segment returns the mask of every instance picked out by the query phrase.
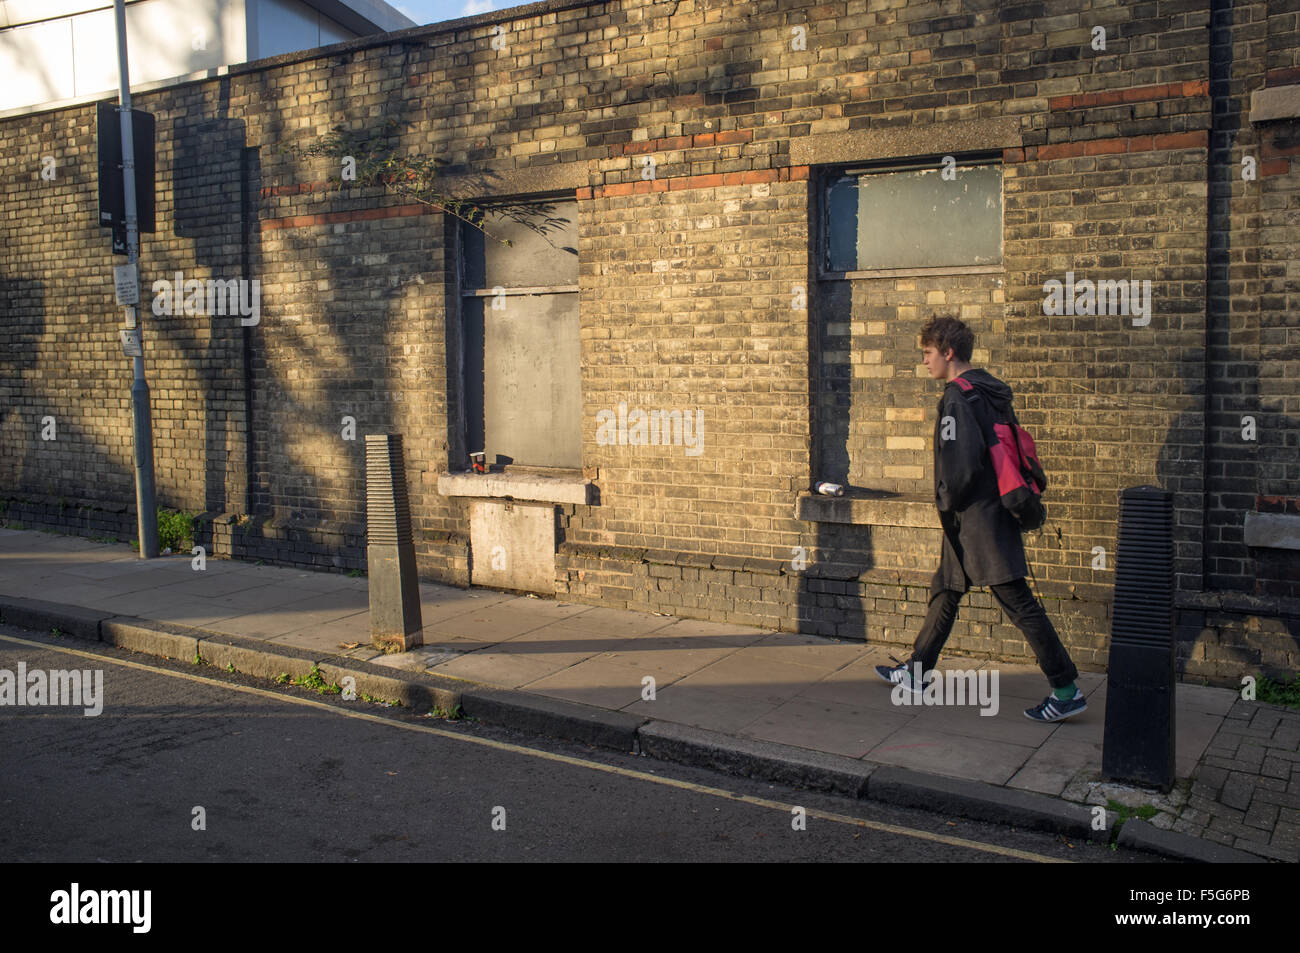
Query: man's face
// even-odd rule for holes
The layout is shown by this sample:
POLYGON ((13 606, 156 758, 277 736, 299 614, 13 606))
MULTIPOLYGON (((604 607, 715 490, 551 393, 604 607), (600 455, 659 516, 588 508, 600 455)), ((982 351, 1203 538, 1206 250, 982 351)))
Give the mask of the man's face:
POLYGON ((949 365, 954 354, 951 348, 947 351, 947 358, 933 345, 925 345, 923 349, 923 361, 932 379, 941 379, 946 378, 949 365))

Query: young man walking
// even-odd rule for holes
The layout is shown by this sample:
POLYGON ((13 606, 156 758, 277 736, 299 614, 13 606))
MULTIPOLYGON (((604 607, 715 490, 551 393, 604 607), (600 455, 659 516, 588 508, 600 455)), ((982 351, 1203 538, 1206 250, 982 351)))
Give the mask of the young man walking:
POLYGON ((1087 700, 1075 684, 1078 673, 1042 606, 1026 584, 1027 564, 1019 525, 1001 501, 997 480, 987 450, 986 438, 996 421, 1009 418, 1012 395, 1010 387, 984 370, 971 368, 974 334, 964 322, 952 317, 935 317, 922 330, 923 361, 932 379, 947 381, 940 401, 934 439, 935 498, 943 531, 942 561, 931 582, 928 613, 909 660, 894 667, 876 666, 880 678, 920 694, 951 631, 961 599, 971 586, 988 586, 1005 613, 1024 634, 1053 690, 1044 701, 1024 713, 1031 719, 1050 723, 1084 712, 1087 700), (953 382, 959 377, 971 386, 967 389, 953 382))

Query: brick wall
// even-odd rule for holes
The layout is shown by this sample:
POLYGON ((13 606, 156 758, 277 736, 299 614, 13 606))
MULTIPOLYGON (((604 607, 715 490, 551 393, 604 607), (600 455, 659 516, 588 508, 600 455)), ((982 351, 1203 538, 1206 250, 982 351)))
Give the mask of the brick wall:
MULTIPOLYGON (((1050 525, 1027 544, 1048 608, 1082 668, 1104 668, 1119 489, 1152 481, 1175 491, 1180 654, 1186 674, 1228 680, 1253 669, 1296 670, 1300 553, 1246 547, 1241 525, 1260 497, 1293 499, 1300 474, 1296 263, 1297 123, 1251 124, 1250 92, 1300 81, 1296 16, 1282 1, 971 4, 678 2, 546 3, 232 68, 229 76, 142 92, 135 103, 158 117, 158 232, 142 245, 142 291, 160 276, 258 278, 263 319, 250 328, 229 317, 145 315, 160 504, 208 513, 218 553, 350 570, 364 561, 364 433, 403 432, 422 575, 464 585, 470 572, 468 501, 438 494, 438 473, 464 468, 455 223, 372 188, 327 189, 332 166, 281 152, 344 123, 358 129, 396 118, 407 150, 444 155, 450 181, 467 197, 565 196, 578 198, 584 473, 601 488, 597 505, 561 505, 557 590, 570 598, 903 644, 915 637, 939 543, 931 503, 930 442, 937 388, 918 365, 917 331, 933 312, 956 312, 978 332, 976 361, 1010 383, 1051 476, 1050 525), (816 238, 823 174, 857 162, 1000 154, 1005 184, 1002 272, 818 279, 816 238), (1043 283, 1066 275, 1152 281, 1152 321, 1044 314, 1043 283), (598 444, 596 415, 619 406, 702 413, 703 449, 598 444), (863 502, 845 518, 801 497, 818 478, 851 484, 863 502), (1242 416, 1256 417, 1258 441, 1241 440, 1242 416), (1240 177, 1245 156, 1258 160, 1256 179, 1240 177)), ((0 258, 0 490, 10 520, 124 537, 134 531, 128 364, 117 351, 107 235, 94 226, 94 108, 86 105, 0 119, 4 254, 0 258), (42 155, 57 160, 55 181, 40 178, 42 155), (41 440, 43 417, 56 418, 58 439, 41 440)), ((974 592, 949 645, 956 651, 1024 660, 1027 648, 983 592, 974 592)))

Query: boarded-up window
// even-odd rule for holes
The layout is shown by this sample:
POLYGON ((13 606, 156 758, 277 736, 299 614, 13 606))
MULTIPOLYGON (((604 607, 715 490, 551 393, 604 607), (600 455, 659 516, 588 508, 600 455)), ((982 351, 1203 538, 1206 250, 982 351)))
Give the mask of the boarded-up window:
POLYGON ((1002 170, 1000 165, 958 165, 948 167, 941 164, 904 170, 850 172, 828 184, 824 269, 833 273, 889 269, 994 265, 1002 261, 1002 170))
POLYGON ((494 211, 484 221, 488 236, 468 224, 462 226, 462 304, 468 451, 486 451, 488 464, 570 468, 581 467, 580 349, 578 303, 577 202, 558 201, 529 207, 512 206, 510 212, 494 211))

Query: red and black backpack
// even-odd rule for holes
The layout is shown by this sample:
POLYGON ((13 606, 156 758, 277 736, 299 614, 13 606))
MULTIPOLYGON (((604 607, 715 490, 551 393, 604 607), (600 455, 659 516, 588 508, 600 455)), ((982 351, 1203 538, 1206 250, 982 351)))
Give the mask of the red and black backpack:
MULTIPOLYGON (((985 441, 997 480, 1002 505, 1014 516, 1022 531, 1033 531, 1043 527, 1046 517, 1046 508, 1041 499, 1048 483, 1037 455, 1035 441, 1028 431, 1019 425, 1013 409, 1009 409, 1009 419, 1002 420, 994 419, 992 439, 986 432, 985 441)), ((973 404, 981 398, 970 382, 959 376, 951 382, 958 385, 967 401, 973 404)), ((975 411, 977 420, 982 420, 981 416, 975 411)))

